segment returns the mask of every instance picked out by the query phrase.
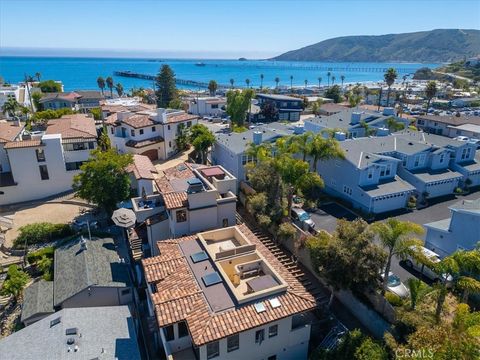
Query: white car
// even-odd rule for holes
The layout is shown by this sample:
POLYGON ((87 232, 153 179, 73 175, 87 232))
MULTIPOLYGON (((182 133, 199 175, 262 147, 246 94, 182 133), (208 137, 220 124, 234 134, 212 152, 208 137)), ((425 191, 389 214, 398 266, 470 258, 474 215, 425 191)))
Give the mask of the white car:
MULTIPOLYGON (((400 278, 390 271, 389 273, 387 285, 388 290, 393 293, 402 298, 405 298, 409 296, 409 291, 407 287, 401 282, 400 278)), ((382 280, 384 279, 384 273, 381 274, 382 280)))
POLYGON ((467 141, 469 141, 469 138, 465 136, 458 136, 454 138, 454 140, 466 142, 467 141))
MULTIPOLYGON (((432 281, 437 282, 441 281, 442 279, 449 283, 453 280, 451 275, 447 274, 437 274, 434 270, 410 256, 405 262, 406 266, 415 270, 421 273, 426 277, 432 281)), ((422 254, 430 261, 434 264, 441 261, 439 255, 432 251, 422 246, 419 249, 422 254)), ((414 246, 411 250, 415 250, 414 246)))

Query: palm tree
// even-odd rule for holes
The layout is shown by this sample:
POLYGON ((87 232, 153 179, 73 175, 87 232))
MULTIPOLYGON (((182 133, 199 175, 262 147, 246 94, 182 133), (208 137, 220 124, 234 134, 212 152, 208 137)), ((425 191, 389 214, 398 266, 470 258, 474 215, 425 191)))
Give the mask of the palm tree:
POLYGON ((245 81, 248 89, 250 86, 250 79, 247 78, 245 81))
POLYGON ((290 77, 291 87, 291 91, 293 91, 293 78, 294 78, 292 74, 290 77))
POLYGON ((124 92, 124 89, 122 84, 121 83, 117 83, 115 86, 116 91, 119 97, 123 97, 122 96, 124 92))
POLYGON ((260 74, 261 83, 260 88, 261 90, 263 87, 263 83, 264 75, 262 74, 260 74))
POLYGON ((41 73, 40 72, 36 72, 35 75, 35 76, 37 79, 39 83, 41 78, 41 73))
POLYGON ((16 99, 13 97, 9 97, 7 101, 4 104, 2 108, 2 112, 7 115, 11 117, 14 117, 20 106, 16 99))
POLYGON ((395 69, 393 68, 388 68, 384 75, 384 79, 388 87, 387 94, 387 108, 389 105, 389 99, 390 95, 391 87, 395 81, 398 75, 395 69))
POLYGON ((101 89, 102 95, 104 94, 105 82, 105 80, 101 76, 97 78, 97 84, 100 89, 101 89))
POLYGON ((332 87, 334 85, 336 78, 337 77, 333 76, 331 77, 332 81, 332 87))
POLYGON ((275 77, 274 82, 275 80, 276 86, 277 90, 279 85, 280 79, 279 77, 275 77))
POLYGON ((341 75, 340 80, 341 78, 341 84, 342 88, 343 88, 345 77, 344 75, 341 75))
POLYGON ((410 292, 410 306, 411 310, 415 310, 417 302, 424 296, 429 292, 433 289, 432 288, 428 286, 421 280, 413 277, 408 279, 408 285, 410 292))
POLYGON ((430 106, 430 103, 433 98, 436 94, 437 93, 437 89, 436 82, 434 81, 429 81, 426 86, 425 93, 425 95, 428 101, 427 102, 427 113, 430 106))
POLYGON ((330 85, 330 80, 331 72, 329 72, 331 71, 327 72, 328 84, 328 88, 330 85))
POLYGON ((322 79, 322 77, 318 77, 318 84, 320 90, 322 79))
POLYGON ((234 86, 234 79, 232 79, 234 78, 230 79, 230 81, 229 81, 231 85, 232 90, 234 86))
POLYGON ((211 79, 208 85, 208 89, 210 93, 211 96, 215 96, 218 85, 216 81, 211 79))
POLYGON ((111 97, 113 97, 113 91, 114 83, 113 78, 109 76, 110 77, 107 77, 105 81, 108 88, 110 89, 111 97))
POLYGON ((305 89, 306 89, 308 84, 308 80, 306 80, 308 79, 304 80, 305 89))
POLYGON ((390 271, 392 258, 396 256, 402 259, 406 259, 412 252, 412 247, 416 248, 423 245, 422 241, 414 237, 414 235, 420 235, 424 233, 422 226, 412 222, 399 220, 394 218, 389 218, 384 222, 377 222, 372 225, 372 230, 379 235, 379 238, 382 244, 387 250, 387 261, 384 269, 384 273, 382 291, 382 295, 384 295, 387 289, 388 283, 388 275, 390 271))
POLYGON ((328 160, 336 158, 345 159, 345 154, 338 141, 333 138, 329 138, 325 139, 322 133, 318 133, 313 136, 309 146, 309 150, 308 155, 312 156, 313 160, 313 169, 312 171, 316 173, 317 169, 317 164, 319 160, 328 160))
POLYGON ((310 140, 312 139, 313 135, 312 131, 308 131, 298 136, 292 136, 291 140, 293 144, 295 152, 300 152, 302 155, 302 160, 305 161, 307 156, 309 152, 310 144, 310 140))

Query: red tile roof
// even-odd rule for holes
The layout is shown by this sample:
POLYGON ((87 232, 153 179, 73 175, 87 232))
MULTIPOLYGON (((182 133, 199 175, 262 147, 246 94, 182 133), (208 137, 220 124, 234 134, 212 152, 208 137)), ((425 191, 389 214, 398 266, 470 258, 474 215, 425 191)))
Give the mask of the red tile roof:
POLYGON ((165 207, 168 209, 174 209, 186 207, 188 206, 188 197, 186 192, 171 192, 169 193, 163 193, 162 195, 165 203, 165 207))
POLYGON ((41 140, 24 140, 22 141, 17 141, 7 142, 4 146, 5 149, 24 148, 33 147, 43 146, 41 140))
POLYGON ((133 157, 133 163, 127 167, 127 171, 133 173, 136 179, 149 179, 154 180, 154 173, 158 173, 155 167, 151 161, 147 156, 135 154, 133 157))
POLYGON ((84 114, 76 114, 72 115, 63 115, 60 119, 48 120, 46 134, 62 134, 62 139, 66 139, 79 138, 88 139, 97 138, 97 133, 94 119, 89 117, 84 114))
POLYGON ((0 123, 0 143, 6 143, 4 142, 14 141, 16 137, 20 134, 23 128, 23 126, 16 126, 10 123, 0 123))
POLYGON ((152 296, 152 301, 154 305, 159 326, 163 327, 181 321, 186 321, 194 344, 198 346, 287 317, 304 312, 312 310, 316 307, 315 299, 305 288, 260 241, 245 225, 240 225, 239 229, 250 241, 256 245, 257 249, 275 269, 288 284, 287 292, 275 294, 282 306, 273 309, 268 301, 263 301, 266 311, 259 313, 254 309, 254 304, 250 303, 220 312, 212 312, 179 246, 182 241, 194 240, 197 236, 187 236, 182 238, 160 241, 156 243, 161 255, 151 258, 142 260, 147 281, 155 285, 157 290, 152 296))
POLYGON ((180 114, 174 114, 168 115, 167 113, 167 123, 174 123, 188 121, 194 120, 199 118, 199 116, 186 113, 182 113, 180 114))
POLYGON ((149 115, 141 114, 134 114, 123 119, 122 122, 125 124, 130 126, 134 128, 141 128, 150 126, 155 125, 155 121, 151 119, 150 119, 149 115))

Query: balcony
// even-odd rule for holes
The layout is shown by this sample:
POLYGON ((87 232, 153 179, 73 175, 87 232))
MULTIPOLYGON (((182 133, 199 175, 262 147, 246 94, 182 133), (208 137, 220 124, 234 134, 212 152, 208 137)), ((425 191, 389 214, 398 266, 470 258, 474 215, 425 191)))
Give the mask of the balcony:
POLYGON ((141 197, 132 198, 131 200, 132 204, 132 208, 136 215, 137 221, 142 222, 146 220, 147 218, 165 211, 165 205, 160 195, 158 193, 153 195, 149 195, 145 198, 141 197))

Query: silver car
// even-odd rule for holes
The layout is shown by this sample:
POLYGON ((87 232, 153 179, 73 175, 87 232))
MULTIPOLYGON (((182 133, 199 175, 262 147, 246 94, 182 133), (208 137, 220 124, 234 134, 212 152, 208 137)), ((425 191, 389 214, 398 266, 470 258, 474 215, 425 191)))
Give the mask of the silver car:
POLYGON ((291 216, 294 221, 298 221, 302 223, 303 224, 305 224, 311 228, 315 228, 315 224, 308 213, 304 210, 300 208, 292 208, 291 212, 291 216))
MULTIPOLYGON (((407 287, 402 283, 399 277, 392 272, 390 270, 387 283, 387 287, 389 291, 395 294, 401 298, 405 298, 409 296, 409 291, 407 287)), ((382 280, 384 279, 384 273, 381 274, 382 280)))

